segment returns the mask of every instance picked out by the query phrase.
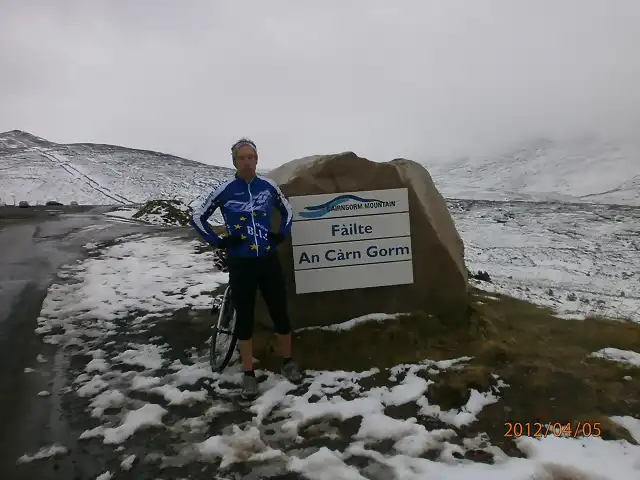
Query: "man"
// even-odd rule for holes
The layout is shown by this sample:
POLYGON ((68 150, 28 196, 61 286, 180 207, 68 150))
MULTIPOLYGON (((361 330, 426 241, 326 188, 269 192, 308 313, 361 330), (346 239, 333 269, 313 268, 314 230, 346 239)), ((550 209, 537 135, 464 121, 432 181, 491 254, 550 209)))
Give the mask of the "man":
POLYGON ((301 381, 301 373, 291 354, 291 327, 287 312, 286 295, 283 275, 275 247, 282 242, 290 232, 293 215, 292 208, 275 182, 256 174, 258 155, 256 145, 250 140, 243 138, 234 144, 231 149, 233 163, 236 170, 235 177, 222 184, 209 195, 199 208, 195 209, 191 218, 191 224, 204 240, 215 247, 226 250, 228 259, 229 279, 232 291, 232 300, 236 313, 235 335, 238 339, 244 373, 242 395, 249 399, 257 394, 258 386, 253 367, 252 344, 255 299, 258 287, 262 294, 273 322, 277 336, 279 354, 283 357, 282 373, 291 382, 301 381), (228 236, 221 238, 214 232, 206 221, 218 207, 222 212, 228 236), (272 206, 281 212, 282 220, 278 233, 270 231, 272 206))

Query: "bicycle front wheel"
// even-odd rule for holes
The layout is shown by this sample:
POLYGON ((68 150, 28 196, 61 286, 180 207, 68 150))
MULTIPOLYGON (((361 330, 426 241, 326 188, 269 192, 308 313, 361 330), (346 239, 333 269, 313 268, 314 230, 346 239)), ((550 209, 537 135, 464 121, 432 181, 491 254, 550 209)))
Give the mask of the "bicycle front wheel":
POLYGON ((236 313, 231 300, 231 288, 227 287, 224 293, 218 314, 218 318, 212 329, 210 347, 210 363, 211 367, 214 372, 222 372, 229 364, 233 356, 237 342, 237 338, 234 333, 236 318, 236 313))

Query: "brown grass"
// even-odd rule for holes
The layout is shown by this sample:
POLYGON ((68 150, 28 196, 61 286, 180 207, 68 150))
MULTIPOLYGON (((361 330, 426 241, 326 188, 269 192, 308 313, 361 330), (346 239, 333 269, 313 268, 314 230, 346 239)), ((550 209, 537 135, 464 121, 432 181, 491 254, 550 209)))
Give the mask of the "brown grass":
MULTIPOLYGON (((588 423, 592 428, 597 421, 603 437, 632 439, 625 430, 616 426, 606 418, 611 415, 638 415, 640 411, 640 368, 630 367, 606 360, 589 358, 588 354, 606 347, 640 351, 640 325, 629 322, 592 318, 582 321, 557 319, 548 309, 506 296, 494 295, 495 299, 480 291, 473 291, 474 304, 468 323, 462 326, 448 326, 446 320, 418 313, 402 317, 395 321, 363 323, 350 330, 341 332, 310 330, 295 333, 294 352, 304 366, 311 369, 364 370, 374 367, 384 368, 403 363, 414 363, 425 359, 438 360, 468 356, 475 357, 464 369, 443 372, 430 378, 436 382, 429 389, 429 400, 445 409, 459 407, 466 403, 471 388, 483 391, 497 382, 492 373, 497 375, 510 386, 503 390, 501 401, 485 408, 472 430, 487 431, 494 438, 504 438, 506 421, 530 424, 534 422, 588 423)), ((276 368, 273 336, 260 329, 255 335, 255 356, 261 359, 264 367, 276 368)))
MULTIPOLYGON (((557 319, 549 309, 509 297, 473 290, 473 305, 466 325, 450 325, 443 319, 419 313, 404 316, 392 321, 366 322, 346 331, 306 330, 295 333, 294 355, 307 369, 360 371, 376 367, 383 369, 403 363, 416 363, 425 359, 440 360, 469 356, 474 358, 460 369, 443 371, 436 375, 420 373, 434 381, 427 393, 430 402, 444 409, 459 408, 467 402, 470 389, 485 391, 497 382, 494 374, 510 386, 501 390, 500 401, 484 408, 477 421, 465 429, 469 435, 487 432, 494 443, 511 455, 521 455, 511 438, 505 438, 505 421, 535 428, 535 422, 570 424, 586 423, 594 431, 596 421, 602 437, 633 440, 627 431, 608 420, 611 415, 640 415, 640 368, 627 366, 606 360, 587 357, 591 353, 606 347, 640 351, 640 325, 625 321, 590 317, 584 321, 557 319)), ((178 348, 201 347, 208 336, 208 326, 212 319, 207 311, 196 315, 186 311, 175 316, 161 335, 178 348), (170 334, 177 328, 181 331, 179 335, 170 334)), ((260 359, 260 368, 279 369, 280 362, 275 353, 275 340, 271 332, 257 326, 254 338, 254 356, 260 359)), ((381 375, 374 381, 384 383, 388 375, 381 375)))

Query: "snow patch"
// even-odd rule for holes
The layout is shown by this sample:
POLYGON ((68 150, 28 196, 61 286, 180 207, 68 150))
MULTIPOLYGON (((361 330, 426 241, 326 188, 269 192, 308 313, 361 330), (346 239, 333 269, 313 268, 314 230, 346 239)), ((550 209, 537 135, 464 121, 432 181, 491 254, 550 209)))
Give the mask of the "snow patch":
POLYGON ((96 395, 104 389, 108 388, 109 384, 105 381, 98 375, 94 375, 90 380, 76 390, 77 395, 81 397, 92 397, 96 395))
POLYGON ((207 400, 208 394, 206 390, 191 391, 185 390, 181 390, 174 386, 170 385, 162 385, 149 390, 149 392, 163 396, 170 406, 181 405, 191 405, 198 402, 203 402, 207 400))
POLYGON ((138 211, 134 207, 133 209, 129 208, 122 208, 124 209, 120 209, 105 213, 106 216, 117 218, 126 219, 132 219, 134 214, 138 211))
MULTIPOLYGON (((124 240, 120 243, 99 250, 99 255, 62 269, 69 277, 66 283, 52 285, 43 304, 36 332, 45 336, 45 340, 53 338, 57 342, 73 343, 84 337, 94 338, 113 334, 116 327, 114 321, 131 316, 140 311, 149 312, 143 317, 139 317, 131 321, 131 327, 140 327, 153 315, 185 308, 208 309, 211 303, 211 291, 228 280, 228 274, 217 271, 213 268, 211 252, 197 253, 201 243, 156 237, 146 238, 139 235, 124 240)), ((91 365, 101 365, 97 362, 91 365)))
POLYGON ((640 367, 640 353, 634 351, 617 349, 617 348, 608 347, 600 350, 589 355, 591 357, 604 359, 625 364, 631 366, 640 367))
POLYGON ((88 372, 95 372, 93 371, 102 372, 106 372, 109 368, 109 366, 105 360, 101 358, 95 358, 86 365, 85 370, 88 372))
POLYGON ((163 426, 162 418, 167 412, 164 408, 155 404, 146 404, 136 410, 127 412, 122 422, 118 427, 108 428, 101 426, 86 431, 81 434, 80 439, 92 438, 93 437, 102 436, 104 444, 120 444, 135 434, 136 431, 147 428, 163 426))
POLYGON ((341 323, 325 326, 320 326, 304 327, 296 330, 298 331, 313 330, 338 331, 344 331, 349 330, 360 324, 368 322, 382 322, 396 319, 406 314, 399 313, 395 314, 373 313, 351 319, 341 323))
POLYGON ((611 416, 610 419, 627 430, 633 439, 640 445, 640 419, 629 416, 611 416))
POLYGON ((128 471, 132 468, 133 464, 137 457, 134 453, 123 458, 120 465, 123 471, 128 471))
POLYGON ((18 458, 17 463, 20 464, 32 462, 32 461, 44 459, 68 453, 68 448, 58 444, 54 444, 49 446, 41 448, 39 451, 32 455, 26 454, 18 458))
POLYGON ((117 390, 107 390, 94 397, 90 405, 92 409, 91 416, 97 418, 103 415, 105 410, 113 408, 119 408, 123 406, 126 400, 125 394, 117 390))
POLYGON ((167 349, 161 346, 150 344, 145 344, 143 345, 137 345, 135 349, 128 349, 113 358, 113 361, 123 363, 129 365, 141 366, 147 370, 156 370, 162 367, 163 363, 162 353, 167 349))
POLYGON ((447 411, 442 411, 440 407, 436 405, 430 405, 426 397, 421 399, 419 403, 422 407, 421 414, 438 418, 444 422, 458 427, 462 427, 471 424, 477 420, 477 416, 485 406, 498 402, 498 397, 491 392, 486 392, 482 393, 472 388, 467 403, 459 410, 454 409, 447 411))

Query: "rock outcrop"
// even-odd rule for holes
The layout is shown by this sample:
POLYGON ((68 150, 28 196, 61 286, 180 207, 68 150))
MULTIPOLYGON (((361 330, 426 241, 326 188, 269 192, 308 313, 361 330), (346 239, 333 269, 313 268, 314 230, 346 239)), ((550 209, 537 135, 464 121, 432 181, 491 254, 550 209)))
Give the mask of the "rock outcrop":
MULTIPOLYGON (((464 260, 464 246, 443 198, 435 186, 430 175, 422 165, 411 160, 399 159, 383 163, 373 162, 349 152, 333 155, 317 156, 294 160, 266 174, 278 184, 286 197, 403 188, 408 188, 414 282, 409 284, 301 294, 296 294, 292 244, 290 238, 278 248, 287 286, 290 312, 294 328, 335 324, 370 313, 396 313, 422 311, 452 319, 463 318, 468 309, 469 300, 467 271, 464 260)), ((267 326, 271 324, 262 299, 258 298, 256 309, 256 319, 267 326)), ((280 219, 279 214, 274 212, 274 230, 280 219)))
POLYGON ((189 207, 179 200, 169 199, 148 200, 132 218, 158 225, 185 226, 189 224, 189 218, 191 211, 189 207))

